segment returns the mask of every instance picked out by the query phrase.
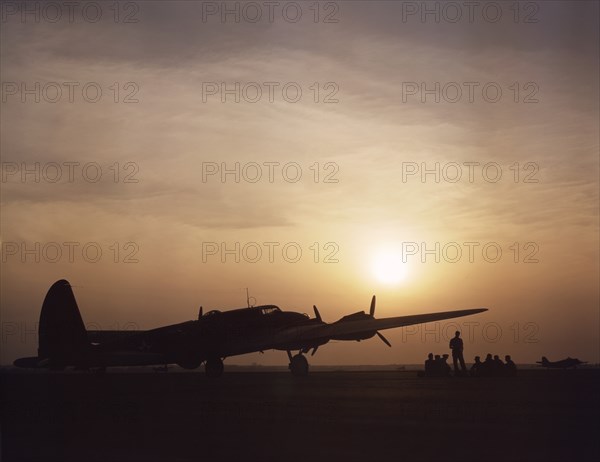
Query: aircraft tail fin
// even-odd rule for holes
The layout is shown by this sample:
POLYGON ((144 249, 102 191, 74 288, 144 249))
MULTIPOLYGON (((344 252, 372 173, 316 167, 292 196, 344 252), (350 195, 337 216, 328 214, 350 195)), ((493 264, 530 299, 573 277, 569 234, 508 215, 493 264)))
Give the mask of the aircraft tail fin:
POLYGON ((84 356, 88 349, 89 344, 85 327, 69 282, 65 280, 59 280, 52 285, 47 293, 42 306, 39 323, 39 339, 38 358, 48 358, 50 362, 58 365, 71 363, 78 358, 84 356))

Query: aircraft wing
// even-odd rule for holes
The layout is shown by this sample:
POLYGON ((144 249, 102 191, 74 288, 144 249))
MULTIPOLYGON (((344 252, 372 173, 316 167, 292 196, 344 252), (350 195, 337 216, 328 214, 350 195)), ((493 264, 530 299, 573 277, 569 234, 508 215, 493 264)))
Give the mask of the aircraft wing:
POLYGON ((328 325, 328 332, 333 335, 343 335, 366 331, 381 330, 406 326, 465 316, 487 311, 486 308, 473 309, 454 311, 450 311, 434 313, 415 315, 375 319, 354 320, 342 321, 328 325))
MULTIPOLYGON (((329 324, 311 325, 294 327, 280 332, 275 335, 276 343, 297 342, 305 342, 309 345, 311 341, 316 341, 334 339, 345 336, 349 337, 356 335, 359 340, 361 334, 366 334, 372 333, 382 330, 436 321, 471 315, 487 311, 487 308, 477 308, 473 309, 422 314, 376 319, 371 316, 365 315, 359 319, 342 319, 334 323, 329 324)), ((350 340, 355 338, 347 338, 350 340)))

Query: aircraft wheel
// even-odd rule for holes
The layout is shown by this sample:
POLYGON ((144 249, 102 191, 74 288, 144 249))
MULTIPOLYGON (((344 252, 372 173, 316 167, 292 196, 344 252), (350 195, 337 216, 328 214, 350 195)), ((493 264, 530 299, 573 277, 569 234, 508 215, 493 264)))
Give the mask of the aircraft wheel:
POLYGON ((205 367, 205 372, 207 377, 220 377, 223 373, 224 368, 223 361, 219 358, 214 359, 206 360, 205 367))
POLYGON ((289 368, 294 376, 307 376, 308 374, 309 365, 307 360, 304 355, 300 354, 296 354, 298 355, 293 356, 289 365, 289 368))

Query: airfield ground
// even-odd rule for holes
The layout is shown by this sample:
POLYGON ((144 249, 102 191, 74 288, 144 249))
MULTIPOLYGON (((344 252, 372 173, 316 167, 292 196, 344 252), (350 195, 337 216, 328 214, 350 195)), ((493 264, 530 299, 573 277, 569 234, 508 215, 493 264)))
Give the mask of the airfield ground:
POLYGON ((227 372, 219 379, 208 379, 201 373, 31 373, 0 373, 2 461, 215 461, 219 460, 336 461, 370 460, 439 461, 567 461, 600 460, 600 369, 581 369, 566 371, 523 370, 517 378, 418 378, 415 371, 315 372, 303 379, 294 378, 287 372, 227 372))

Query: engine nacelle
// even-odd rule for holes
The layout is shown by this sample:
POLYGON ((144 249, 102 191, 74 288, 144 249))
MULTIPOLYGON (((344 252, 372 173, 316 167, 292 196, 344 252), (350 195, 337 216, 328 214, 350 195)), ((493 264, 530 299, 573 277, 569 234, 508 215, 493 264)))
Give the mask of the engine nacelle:
MULTIPOLYGON (((362 340, 369 339, 376 335, 376 331, 366 331, 362 332, 332 337, 332 339, 337 340, 354 340, 358 341, 362 340)), ((343 317, 336 322, 342 322, 367 319, 372 319, 372 316, 368 314, 363 311, 361 311, 343 317)))
POLYGON ((333 337, 331 338, 334 340, 354 340, 358 341, 362 340, 369 339, 375 336, 377 332, 375 331, 365 331, 367 332, 363 332, 345 335, 341 335, 333 337))

